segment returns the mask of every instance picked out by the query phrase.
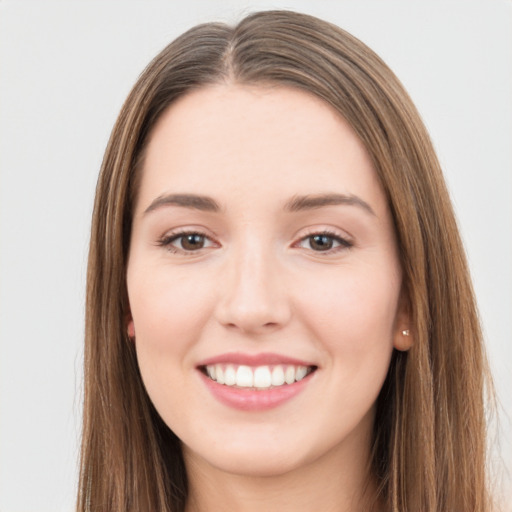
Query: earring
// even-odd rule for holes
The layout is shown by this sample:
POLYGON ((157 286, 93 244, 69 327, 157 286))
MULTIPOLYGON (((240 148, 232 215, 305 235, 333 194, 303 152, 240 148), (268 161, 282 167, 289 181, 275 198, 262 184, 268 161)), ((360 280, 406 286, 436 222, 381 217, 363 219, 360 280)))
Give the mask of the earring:
POLYGON ((410 334, 409 329, 405 329, 407 330, 403 330, 402 333, 403 336, 409 336, 410 334))

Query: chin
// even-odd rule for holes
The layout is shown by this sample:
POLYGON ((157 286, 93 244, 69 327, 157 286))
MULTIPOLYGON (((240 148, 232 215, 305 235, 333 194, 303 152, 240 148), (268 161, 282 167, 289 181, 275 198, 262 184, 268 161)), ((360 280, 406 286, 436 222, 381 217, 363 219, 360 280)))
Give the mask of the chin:
MULTIPOLYGON (((260 449, 256 450, 245 450, 243 454, 225 449, 220 453, 212 453, 208 458, 203 457, 209 465, 223 472, 240 476, 260 478, 273 477, 277 477, 292 472, 304 463, 296 457, 288 457, 281 451, 274 450, 270 451, 260 449)), ((185 453, 186 461, 189 457, 186 454, 189 453, 186 449, 185 453)))

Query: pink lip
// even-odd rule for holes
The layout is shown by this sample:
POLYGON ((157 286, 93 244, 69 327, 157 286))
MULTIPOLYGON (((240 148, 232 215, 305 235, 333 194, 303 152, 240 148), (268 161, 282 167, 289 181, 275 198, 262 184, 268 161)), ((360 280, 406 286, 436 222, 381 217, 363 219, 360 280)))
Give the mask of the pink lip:
POLYGON ((225 405, 237 409, 245 411, 262 411, 274 408, 286 402, 299 394, 309 383, 314 373, 310 374, 300 381, 292 384, 264 390, 256 390, 252 388, 240 388, 232 387, 220 384, 212 380, 201 372, 200 375, 204 383, 215 398, 225 405))
POLYGON ((262 411, 272 409, 292 399, 304 390, 311 381, 315 372, 311 373, 300 381, 295 383, 262 390, 257 390, 253 388, 238 388, 217 383, 204 374, 203 368, 208 365, 223 364, 245 365, 250 366, 277 365, 316 366, 305 361, 276 354, 268 353, 261 353, 256 355, 237 353, 227 353, 204 360, 197 366, 199 374, 203 382, 215 398, 223 404, 233 408, 245 411, 262 411))
POLYGON ((196 366, 201 367, 209 365, 220 364, 224 363, 229 364, 253 366, 256 366, 285 364, 299 366, 315 366, 313 363, 273 353, 248 354, 238 353, 228 353, 217 356, 202 361, 196 366))

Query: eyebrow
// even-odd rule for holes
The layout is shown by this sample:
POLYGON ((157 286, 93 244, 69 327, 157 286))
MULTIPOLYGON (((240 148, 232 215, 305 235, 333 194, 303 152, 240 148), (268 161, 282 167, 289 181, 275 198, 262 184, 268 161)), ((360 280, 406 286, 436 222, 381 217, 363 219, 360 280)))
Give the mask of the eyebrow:
MULTIPOLYGON (((325 194, 295 196, 286 203, 284 208, 286 211, 293 212, 316 209, 328 206, 344 205, 357 206, 371 214, 376 215, 374 211, 369 204, 362 199, 355 195, 337 194, 325 194)), ((219 212, 221 209, 218 203, 212 198, 207 196, 192 194, 168 194, 157 197, 148 207, 144 212, 145 214, 165 206, 176 206, 210 212, 219 212)))
POLYGON ((145 214, 165 206, 176 206, 210 212, 216 212, 220 211, 220 206, 213 198, 206 196, 191 194, 166 194, 158 197, 154 200, 152 202, 144 212, 145 214))
POLYGON ((365 201, 359 197, 354 195, 338 194, 331 193, 329 194, 307 195, 301 196, 294 196, 285 206, 285 210, 292 212, 321 208, 327 206, 346 205, 359 207, 372 215, 376 215, 371 206, 365 201))

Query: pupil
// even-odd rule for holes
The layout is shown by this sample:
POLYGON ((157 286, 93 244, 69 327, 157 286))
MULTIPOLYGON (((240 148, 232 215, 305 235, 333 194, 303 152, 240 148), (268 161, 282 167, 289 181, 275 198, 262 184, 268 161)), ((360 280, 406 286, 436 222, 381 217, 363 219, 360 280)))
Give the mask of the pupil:
POLYGON ((191 234, 186 236, 185 236, 182 241, 182 247, 187 250, 192 250, 202 248, 204 244, 204 238, 202 235, 196 234, 191 234))
POLYGON ((324 235, 316 235, 312 237, 311 246, 313 249, 321 251, 325 251, 331 249, 333 245, 333 241, 331 237, 324 235))

